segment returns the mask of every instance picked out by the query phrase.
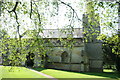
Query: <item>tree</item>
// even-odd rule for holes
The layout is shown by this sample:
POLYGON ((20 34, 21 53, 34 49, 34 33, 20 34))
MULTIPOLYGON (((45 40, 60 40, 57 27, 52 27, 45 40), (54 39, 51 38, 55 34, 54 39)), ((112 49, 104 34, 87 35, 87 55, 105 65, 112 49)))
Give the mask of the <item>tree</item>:
MULTIPOLYGON (((74 42, 71 37, 74 37, 72 36, 74 29, 73 29, 75 26, 77 21, 79 23, 77 26, 81 24, 82 22, 88 25, 88 23, 83 22, 79 15, 78 11, 71 5, 72 3, 65 2, 61 0, 53 0, 50 2, 47 0, 39 0, 41 1, 30 0, 27 2, 23 0, 12 2, 7 2, 7 0, 3 1, 5 2, 0 3, 1 5, 0 9, 2 13, 1 16, 2 20, 1 21, 2 24, 1 24, 8 33, 10 35, 10 39, 6 38, 3 38, 3 43, 2 43, 4 47, 3 46, 2 52, 5 53, 6 53, 5 49, 7 48, 11 48, 7 50, 13 53, 12 57, 16 56, 16 58, 12 58, 10 59, 20 60, 18 61, 25 60, 26 58, 25 54, 29 52, 27 51, 35 52, 33 51, 37 50, 39 51, 39 55, 45 55, 46 51, 47 50, 43 50, 46 49, 44 42, 44 40, 41 35, 40 37, 39 34, 39 33, 43 33, 44 26, 49 24, 53 22, 54 24, 55 22, 46 18, 46 16, 50 18, 56 18, 53 16, 57 16, 59 12, 59 7, 64 5, 68 10, 64 15, 68 18, 68 22, 65 26, 64 24, 64 28, 70 28, 70 30, 71 36, 67 37, 67 39, 71 42, 67 47, 72 49, 72 43, 74 43, 74 42), (30 43, 27 42, 30 40, 25 39, 21 39, 23 38, 23 34, 26 35, 26 31, 29 30, 30 30, 31 27, 33 31, 33 35, 32 36, 29 32, 28 34, 34 39, 30 41, 32 42, 30 43), (30 49, 32 49, 35 45, 37 48, 31 51, 30 49), (27 46, 29 46, 29 49, 26 50, 27 46), (7 44, 9 44, 9 46, 5 46, 7 44), (23 47, 26 47, 26 48, 23 49, 23 47), (50 9, 51 11, 47 10, 50 9), (23 18, 24 17, 26 18, 23 18), (14 39, 16 40, 13 40, 14 39), (21 56, 22 55, 24 56, 21 56)), ((95 14, 98 12, 98 9, 96 8, 100 7, 105 8, 104 4, 104 2, 91 1, 87 3, 89 9, 87 10, 90 15, 88 16, 89 18, 94 17, 98 19, 98 15, 95 14)), ((89 25, 91 28, 92 29, 95 24, 96 26, 96 21, 94 21, 91 19, 89 19, 89 25)), ((115 28, 111 25, 115 22, 111 22, 108 20, 106 20, 104 26, 106 25, 112 27, 113 29, 115 28)), ((107 14, 105 13, 100 19, 108 17, 108 16, 112 16, 110 15, 106 15, 111 13, 110 9, 109 7, 107 14)), ((105 4, 108 4, 108 6, 113 7, 117 5, 118 4, 109 2, 105 4)), ((77 3, 82 5, 76 6, 78 7, 82 7, 83 5, 83 3, 81 1, 77 3)), ((15 61, 16 62, 12 65, 22 65, 20 64, 16 64, 17 61, 15 61)), ((94 33, 92 34, 95 35, 98 33, 98 32, 94 33)), ((65 41, 60 38, 64 43, 65 41)), ((56 25, 51 25, 54 26, 58 26, 56 25)), ((57 23, 57 19, 55 19, 56 21, 57 23)), ((89 34, 91 35, 90 32, 89 34)), ((12 60, 13 61, 14 63, 14 60, 12 60)), ((60 13, 62 13, 61 11, 60 13)), ((51 26, 50 24, 49 26, 51 26)), ((82 13, 82 10, 81 11, 82 13)))
POLYGON ((110 62, 112 59, 113 63, 115 63, 117 71, 120 72, 120 61, 119 63, 120 59, 120 42, 118 34, 114 34, 110 37, 106 37, 108 36, 102 34, 99 38, 100 39, 103 41, 103 52, 105 53, 104 58, 105 56, 105 62, 109 62, 110 62), (108 61, 108 60, 109 60, 110 61, 108 61))

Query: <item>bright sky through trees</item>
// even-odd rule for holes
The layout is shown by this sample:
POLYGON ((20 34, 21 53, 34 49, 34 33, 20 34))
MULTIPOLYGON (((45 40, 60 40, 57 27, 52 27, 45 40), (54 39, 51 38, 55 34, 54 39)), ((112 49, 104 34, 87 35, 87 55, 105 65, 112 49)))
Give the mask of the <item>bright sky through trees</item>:
MULTIPOLYGON (((75 28, 82 28, 82 21, 79 21, 74 13, 74 17, 72 17, 73 15, 71 8, 63 4, 57 3, 60 5, 53 5, 53 1, 58 1, 56 0, 44 0, 44 1, 40 3, 42 3, 42 5, 39 5, 38 8, 39 13, 41 14, 44 19, 43 18, 42 24, 43 26, 41 27, 48 29, 53 29, 66 27, 66 28, 70 26, 70 24, 75 28), (48 5, 50 6, 45 6, 48 5), (48 3, 45 3, 46 2, 48 3)), ((17 0, 22 2, 20 3, 22 4, 26 4, 26 6, 24 7, 21 5, 18 6, 19 11, 17 11, 18 16, 18 20, 20 24, 20 33, 22 34, 24 31, 29 30, 33 30, 35 27, 33 20, 31 20, 28 13, 30 13, 30 0, 17 0), (22 11, 22 10, 26 10, 27 11, 22 11)), ((108 27, 106 24, 106 26, 102 24, 108 21, 112 22, 117 20, 116 17, 118 16, 117 13, 117 6, 111 8, 107 6, 109 5, 105 5, 104 4, 105 8, 96 8, 99 9, 95 12, 99 13, 101 18, 100 23, 102 28, 107 26, 108 27), (107 14, 109 15, 106 15, 107 14)), ((13 35, 16 31, 16 22, 13 16, 15 14, 11 13, 6 12, 8 11, 3 11, 1 15, 1 19, 2 27, 1 29, 3 29, 7 30, 9 35, 13 36, 13 35)), ((85 13, 86 9, 85 10, 86 5, 86 1, 84 0, 61 0, 73 7, 77 14, 80 19, 82 20, 82 15, 85 13)), ((111 32, 109 28, 108 28, 104 28, 104 29, 105 30, 101 29, 104 33, 106 32, 110 34, 113 29, 111 29, 111 32)), ((5 6, 8 10, 10 9, 11 10, 14 6, 14 5, 9 7, 7 5, 5 6)), ((13 2, 15 4, 15 0, 6 0, 3 2, 13 2)), ((113 24, 117 29, 117 24, 113 24)), ((33 0, 36 1, 37 3, 37 0, 33 0)))

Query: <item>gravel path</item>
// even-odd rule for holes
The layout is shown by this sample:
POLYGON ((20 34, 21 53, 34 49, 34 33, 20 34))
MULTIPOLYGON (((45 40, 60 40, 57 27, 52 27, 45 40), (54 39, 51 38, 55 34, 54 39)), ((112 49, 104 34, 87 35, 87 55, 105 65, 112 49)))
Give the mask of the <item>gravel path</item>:
POLYGON ((45 74, 41 72, 35 71, 37 70, 30 69, 30 70, 39 74, 48 78, 52 80, 59 80, 51 76, 45 74))

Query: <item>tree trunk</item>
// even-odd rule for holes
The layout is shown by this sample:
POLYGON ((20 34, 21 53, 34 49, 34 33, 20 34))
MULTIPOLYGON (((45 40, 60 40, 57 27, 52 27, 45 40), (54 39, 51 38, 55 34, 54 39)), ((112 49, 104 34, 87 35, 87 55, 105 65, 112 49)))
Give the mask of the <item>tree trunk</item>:
POLYGON ((0 1, 0 15, 1 17, 1 13, 2 1, 0 1))
POLYGON ((116 60, 116 68, 119 73, 120 71, 120 57, 118 56, 116 60))

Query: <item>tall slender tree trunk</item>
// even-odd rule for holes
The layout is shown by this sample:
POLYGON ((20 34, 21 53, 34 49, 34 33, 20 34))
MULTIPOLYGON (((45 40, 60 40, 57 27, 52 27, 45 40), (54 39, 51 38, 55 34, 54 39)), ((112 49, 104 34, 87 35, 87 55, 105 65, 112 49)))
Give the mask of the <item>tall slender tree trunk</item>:
MULTIPOLYGON (((119 38, 120 38, 120 2, 118 2, 118 36, 119 36, 119 38)), ((120 39, 119 40, 120 40, 120 39)))
MULTIPOLYGON (((120 2, 118 2, 118 38, 119 42, 118 47, 119 47, 120 44, 120 2)), ((116 64, 117 71, 120 72, 120 50, 119 49, 119 48, 118 49, 118 52, 119 54, 117 55, 116 64)))
POLYGON ((0 15, 1 17, 1 13, 2 1, 0 1, 0 15))

